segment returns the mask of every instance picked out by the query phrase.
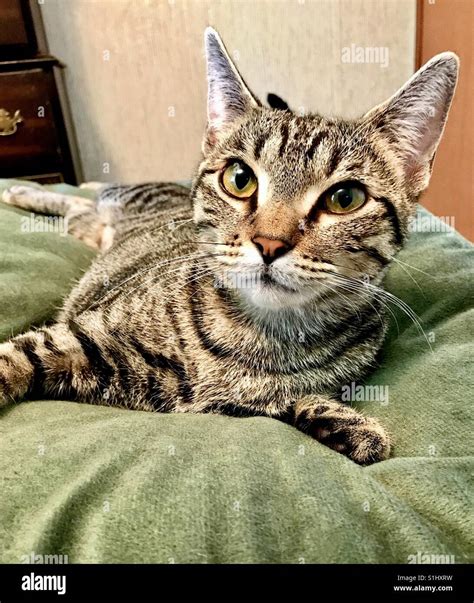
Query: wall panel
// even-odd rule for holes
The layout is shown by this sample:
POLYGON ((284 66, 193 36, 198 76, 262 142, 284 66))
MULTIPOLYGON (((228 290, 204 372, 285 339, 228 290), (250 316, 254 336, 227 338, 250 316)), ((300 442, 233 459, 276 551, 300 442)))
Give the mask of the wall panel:
POLYGON ((67 81, 86 179, 132 181, 155 179, 181 179, 190 177, 199 158, 201 137, 205 122, 205 71, 202 34, 206 25, 211 24, 219 30, 249 85, 260 96, 272 90, 301 110, 355 117, 393 93, 414 71, 416 0, 98 0, 45 0, 42 9, 51 51, 67 64, 67 81), (356 47, 383 48, 389 53, 388 64, 343 62, 343 49, 356 47))

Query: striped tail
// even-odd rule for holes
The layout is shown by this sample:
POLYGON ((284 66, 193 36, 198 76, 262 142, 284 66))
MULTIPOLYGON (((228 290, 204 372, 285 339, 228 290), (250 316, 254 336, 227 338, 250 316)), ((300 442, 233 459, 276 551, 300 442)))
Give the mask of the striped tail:
POLYGON ((100 389, 100 375, 94 368, 91 358, 91 350, 86 348, 88 342, 82 342, 66 325, 58 324, 51 327, 29 332, 18 336, 5 343, 0 344, 0 407, 12 401, 20 401, 24 396, 42 398, 50 396, 76 400, 92 400, 93 394, 97 394, 100 389))

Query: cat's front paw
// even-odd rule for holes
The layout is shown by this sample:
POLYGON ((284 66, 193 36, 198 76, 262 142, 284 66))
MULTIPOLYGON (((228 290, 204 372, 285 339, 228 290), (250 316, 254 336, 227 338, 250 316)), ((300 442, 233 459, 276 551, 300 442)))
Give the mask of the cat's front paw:
POLYGON ((15 185, 3 191, 2 196, 2 201, 8 204, 15 206, 22 205, 21 201, 26 197, 30 197, 38 192, 34 187, 21 185, 15 185))
POLYGON ((33 375, 33 368, 24 354, 16 349, 12 342, 0 343, 0 409, 17 399, 21 398, 27 391, 33 375))
POLYGON ((371 464, 388 458, 390 451, 390 439, 384 428, 374 418, 363 415, 351 408, 336 401, 307 398, 297 405, 296 420, 298 427, 325 445, 346 456, 358 464, 365 465, 371 464))
POLYGON ((4 407, 9 403, 10 397, 8 394, 9 390, 8 374, 7 366, 3 358, 0 357, 0 411, 4 407))

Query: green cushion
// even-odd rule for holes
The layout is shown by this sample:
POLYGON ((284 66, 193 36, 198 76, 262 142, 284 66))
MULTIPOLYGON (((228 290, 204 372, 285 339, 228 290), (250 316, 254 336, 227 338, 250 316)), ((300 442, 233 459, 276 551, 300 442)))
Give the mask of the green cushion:
MULTIPOLYGON (((34 232, 40 229, 35 225, 30 212, 24 212, 0 202, 0 340, 27 329, 31 324, 40 324, 52 317, 73 284, 87 268, 94 255, 94 252, 72 237, 60 236, 53 232, 34 232)), ((84 195, 84 191, 67 185, 58 185, 60 190, 65 193, 72 192, 84 195)), ((0 201, 2 191, 10 185, 26 183, 13 180, 0 180, 0 201)), ((39 184, 27 183, 40 188, 39 184)), ((92 191, 85 191, 89 196, 92 191)))
MULTIPOLYGON (((393 458, 364 469, 285 424, 266 418, 243 419, 208 415, 165 415, 57 401, 34 401, 5 408, 0 415, 0 562, 19 562, 32 553, 69 555, 69 562, 174 562, 403 563, 423 559, 422 555, 444 555, 460 564, 473 558, 471 507, 472 494, 471 417, 472 370, 468 368, 473 328, 472 295, 472 246, 455 233, 415 233, 385 280, 388 290, 408 303, 419 316, 432 349, 414 325, 397 309, 379 366, 366 384, 388 387, 388 400, 356 403, 366 413, 379 417, 394 437, 393 458)), ((0 204, 0 239, 2 264, 0 328, 4 337, 50 318, 93 254, 73 239, 52 234, 22 234, 19 225, 24 213, 0 204)), ((427 210, 420 209, 420 215, 429 218, 427 210)), ((0 180, 0 190, 8 183, 0 180)))

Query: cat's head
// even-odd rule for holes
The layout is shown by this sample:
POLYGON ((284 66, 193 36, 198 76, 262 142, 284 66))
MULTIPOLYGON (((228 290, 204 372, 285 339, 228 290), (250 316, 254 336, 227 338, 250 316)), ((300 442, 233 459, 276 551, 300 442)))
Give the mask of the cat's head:
POLYGON ((420 193, 427 187, 435 154, 445 123, 457 80, 458 59, 454 53, 441 53, 428 62, 392 97, 357 120, 326 119, 318 115, 299 116, 289 111, 264 107, 250 91, 230 59, 217 33, 209 27, 205 35, 208 73, 208 122, 203 147, 204 158, 199 167, 193 187, 195 221, 199 227, 200 251, 214 256, 210 264, 225 286, 233 286, 247 302, 257 307, 276 309, 301 306, 338 287, 341 278, 351 281, 365 279, 377 284, 391 259, 403 243, 420 193))

